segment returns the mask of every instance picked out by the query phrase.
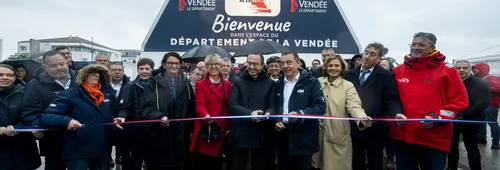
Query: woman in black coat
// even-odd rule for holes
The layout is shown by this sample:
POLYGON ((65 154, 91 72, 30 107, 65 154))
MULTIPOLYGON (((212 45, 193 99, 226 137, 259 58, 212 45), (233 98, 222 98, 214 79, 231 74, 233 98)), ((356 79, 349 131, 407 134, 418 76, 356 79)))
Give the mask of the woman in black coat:
POLYGON ((196 113, 194 107, 194 92, 190 84, 190 80, 186 78, 180 70, 181 58, 179 54, 175 53, 166 53, 162 60, 162 69, 158 69, 157 74, 153 73, 153 79, 149 85, 145 86, 141 99, 141 109, 145 119, 156 120, 162 120, 162 124, 150 124, 147 130, 149 135, 147 141, 145 162, 148 170, 178 170, 191 164, 185 157, 188 151, 193 125, 192 121, 183 121, 169 122, 168 119, 174 119, 191 117, 195 117, 196 113))
POLYGON ((20 84, 16 84, 16 77, 14 68, 8 65, 0 64, 0 170, 33 170, 38 168, 41 164, 41 162, 37 146, 35 139, 31 133, 18 133, 14 130, 14 126, 20 125, 21 107, 24 95, 24 87, 20 84))

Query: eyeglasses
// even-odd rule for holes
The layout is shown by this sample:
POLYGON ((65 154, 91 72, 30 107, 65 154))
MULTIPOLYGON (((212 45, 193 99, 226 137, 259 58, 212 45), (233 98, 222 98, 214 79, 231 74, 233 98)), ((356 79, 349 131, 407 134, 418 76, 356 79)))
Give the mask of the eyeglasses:
POLYGON ((98 62, 108 62, 110 60, 95 60, 98 62))
POLYGON ((65 55, 69 55, 73 53, 69 52, 61 52, 60 54, 65 55))

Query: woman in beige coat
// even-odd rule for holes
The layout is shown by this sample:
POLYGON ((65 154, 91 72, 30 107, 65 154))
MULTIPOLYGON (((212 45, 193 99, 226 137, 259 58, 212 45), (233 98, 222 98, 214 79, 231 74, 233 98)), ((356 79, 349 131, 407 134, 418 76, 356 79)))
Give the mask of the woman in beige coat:
MULTIPOLYGON (((335 55, 334 57, 330 58, 324 63, 323 70, 325 77, 319 78, 320 84, 323 91, 327 106, 325 116, 337 116, 346 117, 348 113, 354 118, 362 118, 366 120, 356 122, 361 130, 362 129, 371 126, 371 118, 367 116, 361 106, 361 102, 355 88, 352 83, 342 78, 342 75, 348 71, 347 65, 340 55, 335 55)), ((321 120, 320 129, 320 151, 313 156, 312 166, 324 170, 352 170, 352 146, 350 132, 350 125, 349 121, 343 120, 321 120)))

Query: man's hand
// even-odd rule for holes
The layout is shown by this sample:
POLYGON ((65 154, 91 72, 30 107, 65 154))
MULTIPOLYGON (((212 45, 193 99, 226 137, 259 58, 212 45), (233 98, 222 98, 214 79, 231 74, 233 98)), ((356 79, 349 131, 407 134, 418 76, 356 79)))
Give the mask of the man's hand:
POLYGON ((119 129, 123 129, 123 128, 120 124, 124 122, 125 122, 125 118, 117 117, 119 118, 114 118, 114 122, 116 127, 119 129))
POLYGON ((213 120, 209 114, 208 113, 205 117, 205 122, 209 124, 210 124, 214 121, 213 120))
POLYGON ((372 118, 368 116, 367 116, 362 119, 366 119, 365 120, 361 120, 361 123, 366 127, 371 127, 373 122, 372 123, 372 118))
MULTIPOLYGON (((251 116, 255 116, 262 115, 263 111, 261 110, 256 110, 252 112, 251 115, 251 116)), ((255 117, 251 118, 251 119, 256 122, 260 122, 262 120, 260 118, 255 117)))
MULTIPOLYGON (((433 122, 428 122, 422 121, 420 122, 423 127, 426 128, 432 128, 433 126, 433 122)), ((424 119, 434 119, 430 116, 425 116, 424 119)))
POLYGON ((279 122, 275 124, 275 130, 279 132, 280 131, 281 131, 286 128, 282 122, 279 122))
POLYGON ((43 138, 44 134, 45 133, 39 131, 37 132, 32 132, 32 134, 35 138, 39 139, 43 138))
POLYGON ((168 127, 169 126, 168 117, 166 117, 166 116, 162 118, 161 121, 161 125, 164 127, 168 127))
POLYGON ((82 125, 79 121, 72 119, 69 123, 67 127, 69 131, 70 130, 75 130, 83 127, 83 123, 82 125))
MULTIPOLYGON (((296 122, 297 120, 297 118, 288 118, 288 121, 291 122, 296 122)), ((294 115, 296 115, 298 114, 294 111, 287 114, 292 116, 294 115)))
MULTIPOLYGON (((406 116, 400 113, 398 113, 397 115, 396 113, 395 119, 400 119, 405 120, 408 118, 406 116)), ((405 122, 406 121, 396 121, 396 123, 398 126, 402 126, 405 122)))
POLYGON ((0 135, 5 135, 7 130, 7 128, 5 127, 0 127, 0 135))
POLYGON ((17 133, 12 125, 8 125, 10 126, 7 126, 5 135, 6 135, 11 137, 16 135, 19 133, 17 133))

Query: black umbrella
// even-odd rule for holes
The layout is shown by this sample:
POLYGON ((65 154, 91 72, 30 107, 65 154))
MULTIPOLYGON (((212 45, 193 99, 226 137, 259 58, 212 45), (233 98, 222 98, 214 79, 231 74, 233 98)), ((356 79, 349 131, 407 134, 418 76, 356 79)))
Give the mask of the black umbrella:
POLYGON ((198 46, 189 50, 185 53, 181 57, 184 62, 195 63, 200 62, 198 61, 203 61, 207 55, 212 54, 217 54, 221 56, 221 58, 230 58, 233 62, 235 61, 231 54, 224 49, 220 47, 216 46, 198 46))
POLYGON ((250 54, 270 54, 279 53, 290 52, 290 50, 286 47, 274 41, 261 40, 257 40, 246 44, 238 49, 233 56, 236 57, 242 56, 246 56, 250 54))
POLYGON ((9 59, 1 62, 1 64, 4 64, 9 65, 15 68, 21 66, 23 66, 26 70, 26 76, 24 80, 26 82, 27 82, 33 78, 36 70, 41 67, 41 63, 36 62, 35 60, 27 59, 9 59))

